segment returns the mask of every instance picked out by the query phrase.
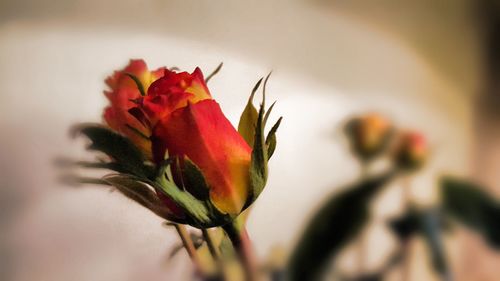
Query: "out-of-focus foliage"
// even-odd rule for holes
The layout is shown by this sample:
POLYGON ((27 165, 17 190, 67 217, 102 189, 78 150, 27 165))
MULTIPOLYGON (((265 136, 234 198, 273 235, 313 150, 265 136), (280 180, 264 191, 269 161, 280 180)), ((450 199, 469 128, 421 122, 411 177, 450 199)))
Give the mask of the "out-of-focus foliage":
POLYGON ((430 255, 432 264, 436 272, 446 280, 450 274, 446 259, 445 250, 442 244, 441 234, 442 230, 446 227, 446 223, 445 219, 438 210, 434 209, 416 210, 418 209, 412 207, 403 215, 389 222, 390 227, 392 230, 398 237, 402 243, 404 243, 416 235, 421 235, 425 240, 428 246, 428 250, 430 255))
POLYGON ((446 213, 450 215, 469 227, 480 233, 489 244, 496 249, 500 249, 500 203, 489 194, 484 191, 485 189, 474 183, 449 177, 445 177, 441 183, 441 188, 443 207, 446 213))
POLYGON ((328 263, 335 259, 336 255, 341 251, 343 247, 356 237, 356 236, 370 218, 369 209, 369 204, 374 196, 393 177, 394 173, 392 171, 381 175, 369 178, 356 183, 348 187, 341 193, 331 198, 316 212, 299 241, 289 261, 287 270, 288 278, 292 281, 315 280, 320 280, 328 263))

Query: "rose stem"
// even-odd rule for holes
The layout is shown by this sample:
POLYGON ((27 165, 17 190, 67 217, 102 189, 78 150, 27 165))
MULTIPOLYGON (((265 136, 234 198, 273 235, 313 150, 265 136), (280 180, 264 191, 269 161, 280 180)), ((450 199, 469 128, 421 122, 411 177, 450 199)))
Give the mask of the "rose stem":
POLYGON ((248 233, 243 225, 238 225, 237 220, 222 227, 228 236, 232 243, 234 248, 235 249, 242 264, 244 270, 245 276, 245 281, 253 281, 257 280, 257 268, 254 256, 252 244, 249 237, 248 233))
MULTIPOLYGON (((410 281, 411 265, 412 262, 411 257, 412 255, 410 239, 408 236, 402 243, 402 254, 403 260, 402 277, 402 281, 410 281)), ((409 175, 403 178, 402 194, 403 208, 406 213, 410 209, 411 199, 411 187, 409 175)))
POLYGON ((197 273, 201 274, 201 267, 197 253, 195 247, 191 238, 185 226, 183 225, 178 224, 174 224, 176 231, 177 231, 188 254, 191 259, 197 273))
MULTIPOLYGON (((361 275, 359 276, 363 275, 366 263, 366 254, 367 254, 365 242, 365 236, 363 230, 361 230, 360 235, 358 242, 357 254, 358 272, 361 275)), ((367 179, 368 175, 369 165, 369 161, 367 160, 361 160, 360 165, 361 165, 360 170, 360 180, 363 181, 367 179)))
POLYGON ((223 265, 218 251, 214 243, 211 235, 208 229, 202 228, 201 230, 204 238, 206 242, 211 255, 215 262, 219 273, 222 277, 224 273, 223 270, 223 265))

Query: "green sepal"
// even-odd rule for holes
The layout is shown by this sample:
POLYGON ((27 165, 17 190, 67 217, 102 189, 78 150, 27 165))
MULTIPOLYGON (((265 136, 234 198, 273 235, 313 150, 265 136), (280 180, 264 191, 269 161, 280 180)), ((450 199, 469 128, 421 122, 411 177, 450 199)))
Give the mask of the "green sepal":
POLYGON ((183 180, 186 189, 198 199, 203 200, 209 200, 209 188, 207 183, 203 174, 197 165, 190 160, 189 158, 185 157, 182 168, 183 180))
POLYGON ((500 250, 500 201, 496 200, 493 196, 485 191, 486 189, 472 182, 449 177, 446 177, 441 180, 441 196, 445 212, 465 225, 481 234, 486 242, 495 249, 500 250))
POLYGON ((249 98, 246 106, 240 117, 238 128, 239 133, 251 148, 254 144, 255 129, 257 121, 258 115, 257 111, 253 104, 253 98, 263 79, 262 77, 255 85, 249 98))
POLYGON ((185 222, 174 216, 157 195, 155 191, 145 183, 141 182, 138 178, 130 175, 120 174, 112 174, 102 178, 104 181, 113 186, 124 195, 129 198, 150 210, 162 218, 180 223, 185 223, 185 222))
MULTIPOLYGON (((266 87, 271 73, 269 73, 264 80, 262 92, 262 100, 253 128, 253 135, 252 139, 253 147, 251 157, 250 170, 249 172, 251 189, 249 191, 249 196, 243 210, 249 207, 256 200, 263 190, 266 184, 268 175, 268 169, 267 165, 270 157, 273 154, 276 147, 276 132, 281 122, 281 116, 265 138, 264 133, 265 125, 273 108, 275 103, 272 104, 266 113, 265 107, 266 95, 266 87)), ((261 78, 253 90, 248 104, 253 108, 251 101, 262 80, 261 78)))
POLYGON ((153 182, 147 182, 175 202, 183 211, 187 213, 187 224, 197 228, 206 228, 224 225, 230 222, 234 218, 229 215, 221 213, 209 200, 200 200, 197 198, 187 190, 181 190, 174 182, 170 181, 163 174, 153 182))
POLYGON ((244 210, 253 203, 258 197, 264 188, 267 180, 268 171, 267 168, 267 162, 268 158, 267 153, 267 147, 265 143, 263 123, 264 109, 263 105, 261 105, 258 116, 255 129, 254 145, 252 150, 249 174, 250 178, 250 184, 251 188, 250 192, 249 197, 244 207, 244 210))
POLYGON ((99 162, 79 161, 75 161, 70 159, 66 159, 60 158, 55 160, 55 165, 56 165, 61 168, 82 167, 82 168, 95 169, 109 169, 107 170, 115 171, 120 173, 124 173, 128 172, 118 163, 114 162, 99 162))
POLYGON ((276 102, 277 101, 273 102, 266 112, 264 118, 264 126, 268 125, 267 124, 268 118, 269 118, 272 111, 276 103, 276 102))
POLYGON ((280 117, 276 123, 273 126, 269 132, 266 138, 266 140, 268 160, 271 158, 274 153, 277 143, 276 133, 281 123, 282 119, 282 117, 280 117))
POLYGON ((221 62, 216 68, 216 69, 211 72, 205 79, 205 83, 208 83, 211 79, 212 78, 221 70, 223 66, 223 62, 221 62))
POLYGON ((369 220, 369 205, 372 199, 395 175, 394 170, 389 172, 369 178, 342 189, 343 191, 333 196, 327 200, 325 204, 321 206, 307 226, 295 249, 292 254, 287 266, 288 280, 294 281, 313 280, 311 281, 322 280, 326 267, 334 261, 340 251, 357 236, 364 226, 369 220))
POLYGON ((88 149, 102 152, 111 157, 113 161, 117 163, 127 172, 136 176, 150 178, 154 173, 154 169, 151 165, 147 165, 147 160, 143 153, 127 138, 115 132, 108 128, 98 124, 81 124, 72 128, 71 132, 73 136, 80 134, 87 136, 92 142, 87 148, 88 149))
POLYGON ((142 97, 146 95, 144 87, 142 84, 142 83, 139 78, 134 75, 130 73, 124 73, 133 80, 137 86, 138 89, 142 97))

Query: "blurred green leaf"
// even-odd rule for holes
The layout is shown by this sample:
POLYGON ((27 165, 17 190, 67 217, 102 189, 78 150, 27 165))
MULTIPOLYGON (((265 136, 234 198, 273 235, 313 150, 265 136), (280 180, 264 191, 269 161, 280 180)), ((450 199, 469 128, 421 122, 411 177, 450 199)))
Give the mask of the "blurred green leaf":
POLYGON ((55 160, 55 165, 59 167, 60 168, 68 168, 79 167, 93 169, 105 169, 115 171, 121 173, 126 173, 126 171, 119 163, 113 162, 95 162, 81 161, 77 161, 65 158, 59 158, 55 160))
POLYGON ((393 231, 403 243, 415 235, 421 235, 426 241, 434 270, 443 277, 443 280, 448 280, 445 276, 450 276, 447 264, 445 252, 441 239, 441 231, 446 228, 446 223, 443 218, 437 210, 433 209, 418 210, 412 207, 399 218, 390 221, 390 226, 393 231))
POLYGON ((86 149, 103 152, 113 159, 122 168, 129 173, 141 177, 149 178, 150 176, 154 174, 152 167, 145 164, 146 159, 142 152, 127 138, 115 132, 108 128, 98 124, 81 124, 73 127, 72 131, 73 135, 83 134, 89 138, 92 142, 86 149))
POLYGON ((342 192, 332 197, 319 209, 305 229, 305 232, 300 239, 289 261, 287 270, 290 281, 317 280, 321 280, 323 274, 326 266, 335 259, 337 254, 356 236, 363 227, 369 218, 369 204, 376 193, 393 177, 394 173, 391 171, 356 183, 348 187, 342 192))
POLYGON ((412 236, 418 233, 420 229, 419 223, 419 214, 413 209, 411 209, 400 217, 394 219, 389 222, 389 225, 391 229, 402 242, 408 239, 412 236))
POLYGON ((485 191, 485 189, 474 183, 449 177, 444 177, 441 182, 441 190, 444 210, 450 215, 469 227, 480 233, 489 244, 496 249, 500 249, 500 205, 499 201, 485 191))

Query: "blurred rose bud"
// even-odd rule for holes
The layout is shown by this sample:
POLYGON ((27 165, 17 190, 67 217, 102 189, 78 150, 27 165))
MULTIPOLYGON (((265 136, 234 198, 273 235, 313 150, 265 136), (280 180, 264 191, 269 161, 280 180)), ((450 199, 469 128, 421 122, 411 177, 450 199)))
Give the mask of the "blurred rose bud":
POLYGON ((417 132, 405 132, 400 134, 396 143, 394 154, 394 160, 396 165, 400 168, 408 170, 412 170, 420 168, 425 162, 428 156, 428 149, 427 142, 425 138, 421 133, 417 132))
POLYGON ((118 132, 126 136, 151 159, 151 143, 148 138, 151 134, 150 128, 141 123, 128 112, 137 105, 133 102, 141 97, 141 92, 133 78, 137 78, 143 87, 143 91, 147 91, 152 82, 153 82, 162 76, 164 72, 164 68, 160 68, 154 71, 149 71, 146 64, 143 60, 130 60, 129 64, 122 70, 116 71, 106 79, 106 83, 109 89, 104 92, 110 104, 104 111, 104 118, 109 127, 118 132))
POLYGON ((389 120, 376 113, 372 113, 354 118, 349 121, 346 126, 346 133, 349 139, 353 153, 364 160, 371 160, 385 150, 389 142, 390 137, 392 134, 392 125, 389 120))

